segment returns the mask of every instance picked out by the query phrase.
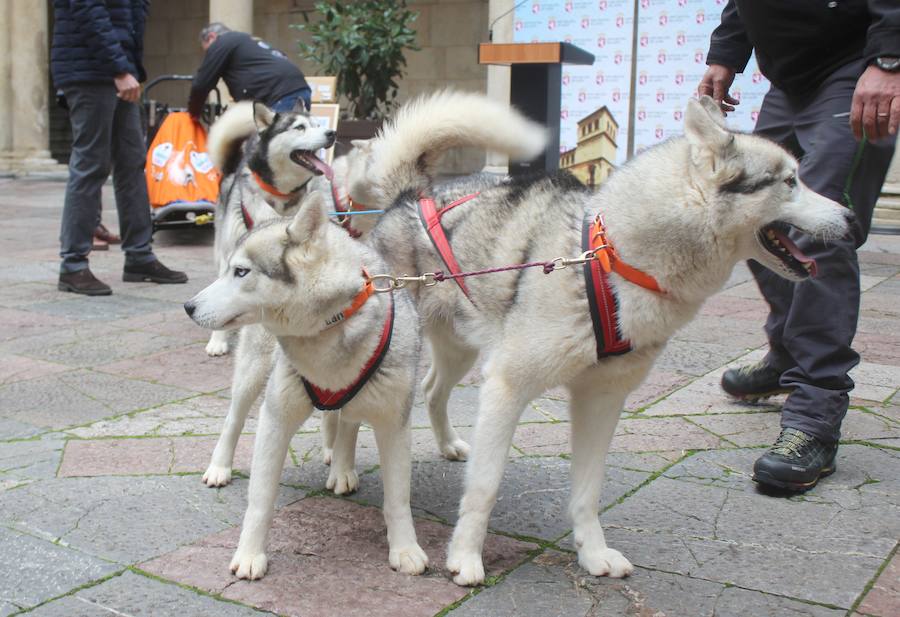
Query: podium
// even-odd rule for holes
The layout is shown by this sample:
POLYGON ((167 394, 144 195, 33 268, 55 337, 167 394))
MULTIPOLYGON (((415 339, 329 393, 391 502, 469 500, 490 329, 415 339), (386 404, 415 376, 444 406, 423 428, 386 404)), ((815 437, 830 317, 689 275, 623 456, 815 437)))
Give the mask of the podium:
POLYGON ((559 134, 562 69, 562 64, 593 65, 594 55, 569 43, 555 42, 551 43, 482 43, 479 47, 479 64, 507 65, 511 66, 510 103, 528 117, 548 128, 550 137, 547 148, 543 155, 532 161, 521 163, 510 163, 509 171, 512 176, 538 171, 556 171, 559 167, 559 134))

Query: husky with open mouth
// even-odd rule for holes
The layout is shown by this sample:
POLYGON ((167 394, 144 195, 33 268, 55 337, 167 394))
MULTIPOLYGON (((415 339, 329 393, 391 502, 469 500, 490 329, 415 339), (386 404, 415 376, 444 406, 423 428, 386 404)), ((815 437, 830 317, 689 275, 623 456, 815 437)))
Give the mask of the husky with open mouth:
MULTIPOLYGON (((433 165, 443 150, 463 145, 485 146, 485 131, 504 132, 504 122, 479 122, 482 101, 478 96, 444 92, 401 110, 372 144, 367 159, 347 172, 350 193, 368 190, 378 201, 394 204, 382 215, 368 240, 390 266, 390 273, 423 275, 429 284, 411 288, 434 361, 423 386, 429 411, 445 410, 450 391, 481 353, 485 358, 478 414, 458 521, 449 547, 447 565, 459 585, 483 583, 482 546, 518 419, 528 403, 552 387, 563 386, 570 392, 572 493, 569 507, 580 564, 593 575, 627 576, 633 567, 621 553, 607 546, 599 520, 599 503, 606 454, 627 395, 641 383, 672 335, 695 316, 703 302, 723 286, 737 262, 752 258, 789 280, 801 280, 815 273, 815 264, 787 237, 787 226, 822 239, 845 235, 852 212, 813 192, 798 179, 798 162, 782 148, 762 138, 729 131, 716 104, 709 97, 688 102, 683 135, 646 150, 614 173, 597 193, 590 192, 567 174, 514 178, 491 187, 474 181, 465 200, 444 194, 430 183, 433 165), (542 267, 454 279, 447 276, 523 263, 548 264, 542 267), (556 257, 576 259, 564 269, 554 268, 566 263, 556 257)), ((516 136, 523 144, 541 139, 538 127, 518 127, 516 136)))

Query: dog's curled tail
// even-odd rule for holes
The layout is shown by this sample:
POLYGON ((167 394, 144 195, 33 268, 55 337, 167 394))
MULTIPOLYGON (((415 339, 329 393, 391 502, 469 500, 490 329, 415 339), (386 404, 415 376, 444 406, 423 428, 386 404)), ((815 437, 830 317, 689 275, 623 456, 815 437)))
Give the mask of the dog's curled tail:
POLYGON ((225 177, 235 172, 240 160, 240 148, 244 141, 256 131, 253 107, 251 102, 232 103, 224 114, 215 121, 210 130, 207 145, 209 156, 213 163, 225 177))
POLYGON ((476 147, 505 154, 514 160, 527 160, 535 157, 544 150, 547 140, 546 130, 508 105, 489 98, 481 94, 445 90, 418 98, 404 105, 384 127, 375 140, 370 179, 388 202, 404 190, 413 189, 423 190, 430 184, 435 165, 443 153, 456 147, 476 147))

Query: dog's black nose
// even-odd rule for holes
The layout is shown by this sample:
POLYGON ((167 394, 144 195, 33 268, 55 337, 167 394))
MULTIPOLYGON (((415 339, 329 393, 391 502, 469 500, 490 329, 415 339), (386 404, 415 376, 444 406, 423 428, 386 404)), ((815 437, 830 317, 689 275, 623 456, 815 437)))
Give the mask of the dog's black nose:
POLYGON ((336 132, 330 129, 325 132, 325 136, 329 144, 329 148, 333 144, 336 138, 336 132))
POLYGON ((192 316, 195 311, 196 307, 192 302, 188 301, 183 305, 186 312, 189 317, 193 317, 192 316))

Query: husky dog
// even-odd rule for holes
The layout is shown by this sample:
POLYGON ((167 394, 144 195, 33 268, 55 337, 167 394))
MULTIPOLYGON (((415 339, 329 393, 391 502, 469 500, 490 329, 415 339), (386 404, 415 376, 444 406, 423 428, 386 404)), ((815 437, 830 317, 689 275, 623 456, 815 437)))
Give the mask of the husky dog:
MULTIPOLYGON (((423 385, 429 411, 444 409, 451 389, 482 352, 485 358, 478 414, 458 521, 449 547, 447 565, 458 585, 475 585, 485 581, 481 554, 489 516, 496 498, 515 427, 526 404, 550 388, 561 385, 569 389, 572 436, 572 493, 569 507, 580 564, 593 575, 627 576, 633 567, 621 553, 607 546, 599 520, 599 503, 606 453, 627 394, 640 384, 671 336, 695 315, 703 302, 723 285, 737 262, 753 258, 791 281, 808 277, 815 266, 786 235, 787 225, 820 238, 835 238, 847 232, 850 211, 808 189, 797 177, 797 161, 784 150, 760 137, 729 132, 715 103, 708 97, 688 103, 683 134, 642 153, 612 175, 596 194, 585 190, 567 174, 511 180, 498 186, 471 187, 480 193, 442 218, 459 266, 465 271, 580 255, 584 221, 602 214, 607 240, 621 261, 655 278, 661 292, 643 288, 612 271, 606 279, 617 302, 618 334, 631 344, 632 351, 599 359, 583 265, 544 274, 539 268, 467 278, 468 298, 454 281, 412 290, 434 361, 423 385)), ((505 121, 482 115, 484 100, 477 96, 444 93, 403 109, 372 144, 363 169, 349 169, 349 192, 367 190, 379 201, 394 201, 370 235, 370 242, 388 262, 391 273, 430 273, 446 269, 419 219, 418 195, 430 193, 430 166, 444 149, 461 145, 491 146, 491 140, 539 143, 542 134, 535 128, 505 121)), ((438 205, 446 200, 432 193, 438 205)))
MULTIPOLYGON (((420 350, 419 318, 406 291, 374 294, 349 317, 347 307, 356 307, 361 289, 373 284, 365 273, 385 272, 389 268, 380 255, 335 225, 326 224, 326 200, 317 191, 306 198, 293 218, 264 221, 239 239, 222 276, 184 305, 194 322, 209 329, 227 329, 257 325, 266 329, 278 342, 255 440, 248 504, 239 545, 230 566, 239 578, 257 579, 266 573, 265 544, 288 444, 298 427, 312 414, 313 404, 307 381, 330 391, 341 390, 373 366, 371 377, 340 410, 341 423, 355 428, 342 448, 354 449, 357 424, 364 421, 373 427, 381 461, 384 490, 384 512, 390 548, 389 563, 394 568, 412 575, 423 572, 428 558, 417 544, 409 503, 411 441, 409 420, 420 350), (373 365, 373 352, 378 350, 385 332, 391 332, 386 354, 373 365), (393 312, 392 331, 383 325, 393 312)), ((486 129, 484 142, 513 157, 532 158, 543 145, 543 137, 521 140, 519 134, 534 127, 517 115, 510 115, 507 106, 480 99, 480 114, 491 124, 503 123, 507 129, 494 135, 486 129)), ((432 111, 443 111, 447 101, 435 98, 432 111)), ((427 112, 430 108, 425 104, 416 106, 417 112, 427 112)), ((453 437, 452 427, 441 428, 453 437)))

